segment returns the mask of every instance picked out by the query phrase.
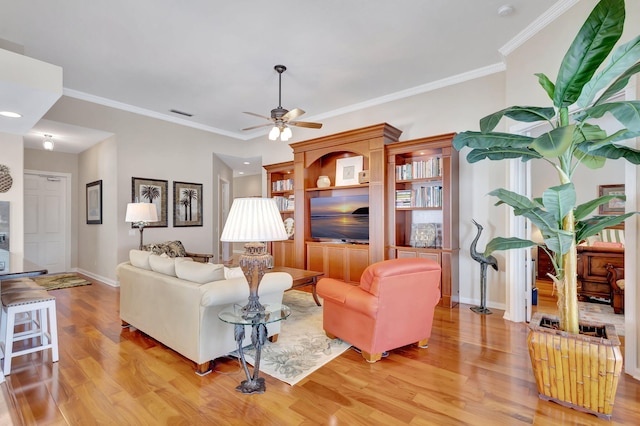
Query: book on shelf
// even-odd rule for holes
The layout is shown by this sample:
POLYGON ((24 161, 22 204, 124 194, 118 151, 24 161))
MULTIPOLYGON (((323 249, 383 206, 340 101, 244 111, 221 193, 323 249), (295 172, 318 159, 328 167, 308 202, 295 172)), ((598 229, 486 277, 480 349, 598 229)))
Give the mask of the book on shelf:
POLYGON ((286 191, 290 191, 294 189, 293 184, 294 180, 292 179, 284 179, 282 180, 277 180, 272 182, 272 191, 277 192, 286 191))
POLYGON ((429 178, 438 177, 442 177, 442 161, 441 157, 433 157, 427 160, 419 160, 408 162, 404 164, 396 165, 396 180, 405 180, 429 178))
POLYGON ((294 211, 295 201, 294 195, 290 195, 287 200, 287 206, 286 210, 290 211, 294 211))
POLYGON ((402 190, 396 190, 396 208, 408 208, 412 207, 421 208, 435 208, 442 207, 442 186, 422 186, 418 188, 402 190))
POLYGON ((288 197, 278 196, 274 196, 273 198, 278 206, 278 210, 281 211, 286 211, 291 210, 293 209, 289 209, 289 199, 288 197))

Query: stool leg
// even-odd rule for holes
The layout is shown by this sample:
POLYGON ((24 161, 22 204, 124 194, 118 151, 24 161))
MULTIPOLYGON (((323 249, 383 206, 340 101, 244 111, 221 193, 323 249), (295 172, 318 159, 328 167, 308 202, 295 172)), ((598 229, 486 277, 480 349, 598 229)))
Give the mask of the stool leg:
POLYGON ((49 344, 48 331, 48 321, 47 317, 51 308, 45 307, 38 311, 38 315, 40 319, 39 327, 40 333, 41 345, 45 345, 49 344))
POLYGON ((6 325, 3 329, 3 333, 5 337, 4 342, 5 342, 4 355, 3 372, 5 376, 10 374, 11 368, 11 364, 13 353, 13 345, 15 321, 15 313, 11 307, 7 307, 6 312, 5 323, 6 325))
POLYGON ((49 316, 49 330, 50 340, 52 348, 52 362, 56 362, 59 360, 58 343, 57 325, 56 308, 55 300, 53 300, 48 310, 49 316))

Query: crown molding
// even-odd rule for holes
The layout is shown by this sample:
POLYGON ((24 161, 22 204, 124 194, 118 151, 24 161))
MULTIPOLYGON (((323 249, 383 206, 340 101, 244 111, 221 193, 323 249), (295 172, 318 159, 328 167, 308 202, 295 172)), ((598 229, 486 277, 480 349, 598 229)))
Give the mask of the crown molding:
POLYGON ((507 56, 551 23, 565 12, 576 4, 580 0, 560 0, 541 15, 533 22, 502 47, 499 50, 503 57, 507 56))

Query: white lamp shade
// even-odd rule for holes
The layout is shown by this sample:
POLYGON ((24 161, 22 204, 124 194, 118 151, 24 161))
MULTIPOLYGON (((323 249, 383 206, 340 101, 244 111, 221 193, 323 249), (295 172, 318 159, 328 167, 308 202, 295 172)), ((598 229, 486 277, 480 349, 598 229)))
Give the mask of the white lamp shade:
POLYGON ((277 140, 277 139, 280 134, 280 129, 276 126, 274 126, 269 133, 269 134, 268 138, 273 141, 277 140))
POLYGON ((125 222, 130 222, 137 223, 140 222, 157 222, 158 218, 156 206, 152 203, 128 203, 127 206, 125 222))
POLYGON ((268 198, 238 198, 234 200, 224 227, 220 240, 224 242, 254 242, 287 240, 288 236, 281 216, 277 206, 275 200, 268 198))

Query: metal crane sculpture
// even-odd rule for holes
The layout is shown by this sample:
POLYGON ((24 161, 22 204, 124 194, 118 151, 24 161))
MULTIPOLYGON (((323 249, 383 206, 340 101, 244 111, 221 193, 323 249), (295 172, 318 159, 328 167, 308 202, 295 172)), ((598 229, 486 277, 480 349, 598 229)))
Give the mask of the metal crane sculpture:
POLYGON ((489 314, 493 313, 486 307, 486 286, 487 266, 490 265, 494 270, 498 271, 498 265, 497 260, 493 255, 485 256, 477 251, 476 246, 482 232, 483 227, 474 220, 472 218, 472 221, 477 228, 477 234, 471 244, 470 251, 471 257, 476 261, 480 263, 481 267, 481 306, 476 306, 469 308, 473 311, 480 314, 489 314))

